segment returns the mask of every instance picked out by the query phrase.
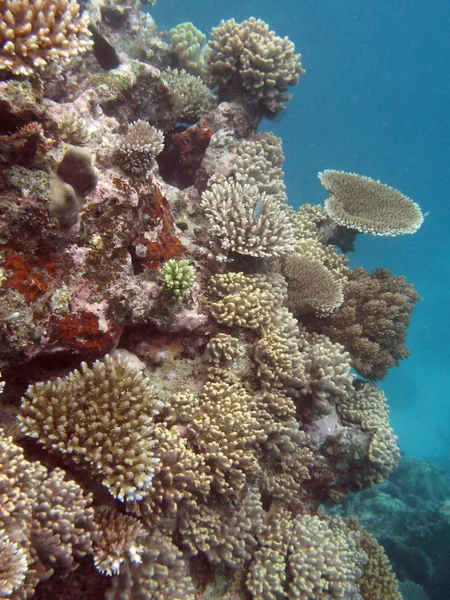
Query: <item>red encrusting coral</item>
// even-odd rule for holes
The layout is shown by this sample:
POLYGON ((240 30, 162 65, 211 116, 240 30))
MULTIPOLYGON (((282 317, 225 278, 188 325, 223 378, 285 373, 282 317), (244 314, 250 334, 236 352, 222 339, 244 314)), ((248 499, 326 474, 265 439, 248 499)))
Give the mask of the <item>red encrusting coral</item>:
POLYGON ((60 317, 56 315, 53 316, 51 322, 50 343, 64 343, 68 348, 77 352, 82 351, 90 353, 103 354, 109 351, 114 347, 118 340, 122 331, 122 327, 116 324, 108 323, 108 328, 106 329, 100 326, 100 321, 98 316, 88 312, 84 311, 78 313, 73 313, 60 317))
POLYGON ((187 129, 184 131, 175 133, 166 139, 164 150, 157 158, 158 163, 161 175, 165 181, 181 189, 185 189, 193 184, 196 176, 213 133, 210 129, 197 125, 187 129))
POLYGON ((39 296, 43 294, 48 290, 49 284, 49 278, 55 274, 57 270, 57 266, 50 255, 46 257, 39 257, 27 258, 22 254, 13 252, 4 260, 4 267, 7 274, 2 286, 14 289, 21 293, 27 301, 32 302, 39 296))
POLYGON ((157 269, 166 261, 173 258, 178 258, 183 255, 184 251, 183 245, 175 234, 174 221, 170 206, 168 201, 157 186, 152 186, 152 203, 146 208, 149 212, 148 215, 155 226, 151 233, 151 237, 157 239, 150 239, 145 235, 141 235, 138 240, 138 244, 145 247, 146 251, 145 256, 136 259, 142 270, 149 269, 153 270, 157 269))

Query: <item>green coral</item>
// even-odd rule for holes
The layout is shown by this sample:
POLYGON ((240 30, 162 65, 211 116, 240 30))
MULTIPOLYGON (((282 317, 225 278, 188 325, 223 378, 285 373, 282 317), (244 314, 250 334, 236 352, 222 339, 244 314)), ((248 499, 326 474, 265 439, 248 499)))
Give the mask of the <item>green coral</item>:
POLYGON ((165 263, 161 269, 163 280, 162 288, 166 295, 170 297, 171 301, 175 304, 181 303, 190 293, 195 277, 195 269, 189 263, 187 260, 179 260, 171 259, 165 263))

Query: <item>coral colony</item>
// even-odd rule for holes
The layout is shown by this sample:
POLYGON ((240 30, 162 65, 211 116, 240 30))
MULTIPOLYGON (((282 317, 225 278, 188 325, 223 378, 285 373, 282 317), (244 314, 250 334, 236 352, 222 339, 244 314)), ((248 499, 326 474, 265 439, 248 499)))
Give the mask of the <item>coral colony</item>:
POLYGON ((223 21, 210 33, 210 40, 191 23, 179 24, 166 39, 135 1, 5 0, 0 3, 0 366, 2 371, 0 449, 0 597, 15 598, 70 598, 143 599, 401 599, 397 581, 381 546, 354 520, 324 513, 319 506, 326 500, 336 502, 387 477, 400 460, 385 396, 376 383, 406 355, 406 331, 417 296, 412 286, 385 270, 349 269, 347 255, 359 233, 390 235, 415 233, 423 219, 418 205, 398 191, 364 176, 330 170, 319 173, 320 181, 329 194, 325 207, 305 205, 295 212, 286 199, 281 140, 270 133, 257 133, 258 123, 283 111, 291 89, 305 73, 291 40, 278 37, 263 20, 223 21))

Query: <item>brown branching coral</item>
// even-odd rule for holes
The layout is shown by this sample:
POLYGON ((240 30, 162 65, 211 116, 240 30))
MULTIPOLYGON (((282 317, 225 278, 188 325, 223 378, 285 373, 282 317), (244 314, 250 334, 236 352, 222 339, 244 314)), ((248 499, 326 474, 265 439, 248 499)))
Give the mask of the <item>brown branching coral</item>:
POLYGON ((0 589, 13 589, 23 597, 31 595, 40 579, 48 578, 55 568, 70 570, 76 567, 76 559, 84 556, 92 551, 92 538, 96 532, 96 525, 94 521, 94 512, 91 506, 92 499, 90 495, 84 495, 81 487, 73 481, 66 480, 64 471, 56 469, 50 472, 40 463, 27 461, 24 457, 22 449, 14 443, 12 439, 0 432, 0 532, 0 554, 3 571, 0 570, 0 589))
POLYGON ((141 522, 137 519, 130 515, 120 513, 108 507, 101 507, 96 512, 96 522, 98 526, 98 530, 94 538, 94 563, 97 569, 103 573, 110 575, 119 571, 121 565, 128 556, 130 561, 139 563, 141 559, 140 555, 144 548, 140 543, 145 534, 145 530, 141 522))
POLYGON ((288 307, 297 317, 310 312, 325 316, 331 313, 342 304, 344 299, 342 285, 338 279, 326 268, 320 260, 305 257, 300 254, 294 253, 289 255, 283 260, 282 271, 288 283, 288 307))
POLYGON ((164 137, 163 133, 145 121, 141 120, 137 120, 128 127, 128 131, 118 144, 114 153, 114 158, 118 165, 125 171, 136 176, 144 175, 154 166, 156 156, 162 152, 164 145, 164 137))
POLYGON ((51 381, 38 383, 29 387, 23 400, 20 421, 22 431, 27 435, 37 439, 46 449, 64 454, 66 458, 87 469, 93 477, 99 477, 113 495, 122 499, 140 498, 148 492, 157 462, 153 452, 154 440, 154 430, 153 417, 162 406, 149 380, 119 355, 96 361, 91 368, 82 362, 81 370, 72 372, 68 376, 51 381))
POLYGON ((89 21, 85 15, 80 16, 80 5, 74 0, 41 0, 37 1, 23 0, 4 0, 0 6, 0 72, 9 72, 15 75, 23 75, 30 76, 37 70, 44 68, 53 61, 60 61, 82 53, 92 47, 91 34, 88 28, 89 21))
POLYGON ((212 236, 218 239, 225 254, 231 251, 246 255, 263 258, 282 255, 292 251, 294 243, 294 234, 290 219, 290 210, 276 198, 263 192, 261 194, 255 185, 227 182, 212 185, 211 189, 204 192, 202 196, 202 206, 210 224, 212 236))
POLYGON ((218 87, 219 96, 226 100, 242 97, 248 102, 257 106, 263 115, 272 116, 283 109, 283 105, 290 97, 286 92, 290 86, 295 85, 304 73, 300 63, 300 55, 295 53, 295 46, 287 37, 283 38, 276 36, 266 23, 253 17, 239 24, 233 19, 221 22, 218 27, 212 29, 211 35, 213 39, 209 43, 210 50, 207 54, 206 63, 207 80, 212 87, 218 87))
POLYGON ((409 356, 405 343, 407 331, 414 305, 418 301, 419 297, 413 286, 407 283, 404 277, 392 276, 387 269, 376 269, 370 274, 362 268, 357 268, 352 271, 344 288, 345 301, 332 315, 316 323, 316 329, 329 336, 331 340, 342 344, 352 357, 352 365, 360 375, 369 380, 378 380, 383 378, 391 367, 398 365, 399 361, 409 356))
POLYGON ((328 215, 338 224, 362 233, 371 233, 375 235, 388 235, 392 236, 416 232, 424 220, 419 206, 397 190, 370 178, 350 173, 330 170, 319 173, 320 182, 331 195, 325 204, 325 209, 328 215))
POLYGON ((397 465, 400 458, 400 454, 397 444, 397 439, 389 423, 389 410, 384 393, 374 384, 357 381, 355 390, 340 400, 337 409, 344 424, 352 425, 369 434, 370 438, 367 454, 369 466, 363 475, 364 479, 370 482, 380 482, 388 476, 397 465))

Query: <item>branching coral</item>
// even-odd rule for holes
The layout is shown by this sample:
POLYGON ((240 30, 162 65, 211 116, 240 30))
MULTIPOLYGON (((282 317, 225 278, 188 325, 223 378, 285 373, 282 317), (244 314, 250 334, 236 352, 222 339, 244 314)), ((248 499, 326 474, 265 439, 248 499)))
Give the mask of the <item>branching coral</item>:
POLYGON ((374 384, 357 381, 357 389, 340 400, 337 409, 344 423, 359 427, 363 431, 370 433, 370 441, 367 454, 370 466, 366 473, 365 477, 375 482, 379 482, 386 478, 397 465, 400 458, 400 454, 397 444, 397 439, 389 423, 389 410, 384 393, 374 384))
POLYGON ((282 168, 284 160, 282 148, 282 140, 270 133, 266 134, 261 134, 254 139, 244 140, 238 145, 236 158, 232 170, 234 176, 237 182, 250 184, 256 186, 260 193, 264 192, 275 197, 282 202, 286 201, 285 185, 283 181, 284 175, 282 168))
POLYGON ((195 268, 186 260, 178 260, 172 259, 163 264, 161 271, 163 280, 162 289, 174 304, 179 304, 190 294, 195 278, 195 268))
POLYGON ((318 322, 318 329, 335 341, 344 345, 352 357, 352 364, 359 374, 370 380, 378 380, 383 378, 389 369, 408 356, 408 351, 405 345, 407 330, 415 303, 419 297, 413 286, 405 281, 405 277, 394 277, 386 269, 376 269, 370 275, 362 268, 357 268, 352 271, 344 288, 345 301, 332 315, 318 322))
POLYGON ((162 80, 168 85, 172 99, 173 106, 172 111, 174 120, 178 122, 183 122, 191 124, 197 122, 203 114, 214 107, 215 103, 215 98, 209 89, 199 77, 190 74, 183 69, 181 70, 168 68, 162 72, 162 80))
POLYGON ((156 157, 163 150, 164 144, 164 137, 163 133, 145 121, 141 120, 137 120, 128 127, 128 131, 118 144, 115 150, 114 155, 115 160, 123 170, 133 175, 138 176, 144 175, 154 166, 156 157))
POLYGON ((159 530, 155 530, 147 539, 144 545, 141 564, 130 560, 125 562, 120 569, 120 573, 112 578, 111 585, 105 596, 105 600, 132 600, 136 598, 146 598, 182 600, 194 600, 195 596, 193 584, 188 572, 187 564, 181 552, 168 536, 163 535, 159 530))
POLYGON ((219 96, 223 99, 235 99, 242 96, 246 101, 257 106, 264 115, 272 116, 283 109, 283 103, 291 98, 286 92, 289 86, 295 85, 304 73, 300 63, 300 55, 296 54, 294 45, 289 39, 276 36, 266 23, 253 17, 239 24, 233 19, 222 21, 218 27, 212 29, 211 35, 213 39, 209 43, 210 50, 207 55, 207 78, 210 85, 218 88, 219 96))
POLYGON ((140 555, 144 548, 140 543, 145 534, 145 530, 140 521, 130 515, 122 514, 106 507, 98 509, 96 516, 96 521, 98 525, 98 531, 94 538, 94 563, 98 570, 109 575, 118 572, 122 563, 128 557, 130 561, 140 563, 141 559, 140 555))
POLYGON ((153 417, 162 406, 149 380, 119 355, 115 358, 107 356, 104 360, 95 362, 91 368, 82 362, 81 370, 72 372, 68 376, 51 381, 38 383, 29 387, 23 400, 20 421, 22 430, 25 434, 38 440, 45 448, 61 453, 68 459, 85 468, 95 477, 99 477, 113 495, 122 499, 139 498, 146 494, 150 486, 157 460, 154 456, 153 417))
POLYGON ((282 271, 288 283, 288 306, 294 315, 298 316, 310 312, 325 316, 331 313, 342 304, 344 299, 342 285, 326 267, 317 259, 304 257, 300 254, 294 253, 287 256, 283 262, 282 271))
POLYGON ((416 232, 424 220, 419 206, 397 190, 367 177, 339 171, 327 170, 319 174, 320 182, 331 195, 325 204, 325 209, 328 215, 338 224, 362 233, 371 233, 377 235, 397 235, 416 232))
POLYGON ((206 36, 190 22, 186 22, 179 24, 174 28, 169 31, 173 48, 179 60, 182 67, 195 74, 201 74, 204 69, 204 52, 206 48, 206 36))
POLYGON ((302 600, 315 600, 358 598, 359 587, 358 582, 362 572, 361 568, 367 560, 366 556, 356 545, 357 536, 339 519, 332 519, 309 515, 300 515, 292 519, 287 510, 276 507, 269 516, 269 529, 261 538, 262 544, 260 549, 256 552, 247 577, 247 586, 254 599, 275 600, 279 598, 286 598, 302 600))
POLYGON ((80 5, 74 0, 40 0, 36 2, 28 0, 19 1, 15 0, 4 0, 0 7, 0 71, 10 72, 14 75, 23 75, 30 76, 37 70, 45 67, 53 61, 63 60, 84 52, 92 47, 91 36, 88 27, 88 18, 84 15, 80 17, 80 5))
POLYGON ((248 184, 234 183, 228 181, 222 184, 216 184, 202 194, 202 206, 210 224, 212 237, 217 237, 225 254, 231 251, 250 256, 265 258, 282 255, 292 251, 294 244, 294 232, 290 220, 290 210, 277 199, 265 193, 260 193, 257 187, 248 184))
POLYGON ((70 570, 76 567, 76 559, 92 552, 92 537, 96 531, 94 512, 91 506, 92 499, 90 495, 85 496, 80 486, 73 481, 65 480, 65 472, 58 468, 50 472, 40 463, 27 461, 24 457, 22 449, 13 442, 11 438, 0 432, 0 532, 0 556, 2 557, 0 573, 0 590, 15 590, 22 598, 32 594, 40 578, 47 578, 55 568, 70 570))

